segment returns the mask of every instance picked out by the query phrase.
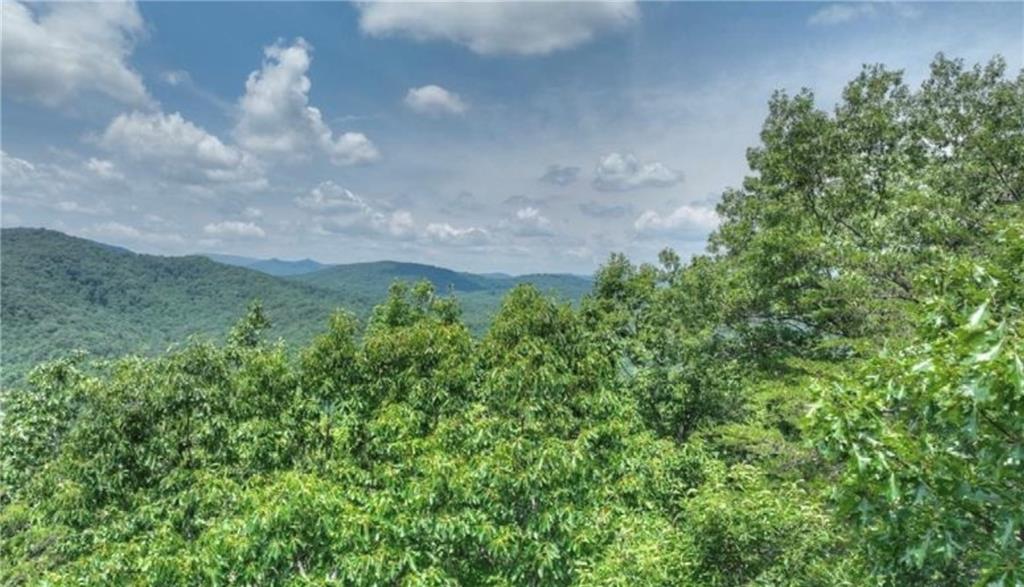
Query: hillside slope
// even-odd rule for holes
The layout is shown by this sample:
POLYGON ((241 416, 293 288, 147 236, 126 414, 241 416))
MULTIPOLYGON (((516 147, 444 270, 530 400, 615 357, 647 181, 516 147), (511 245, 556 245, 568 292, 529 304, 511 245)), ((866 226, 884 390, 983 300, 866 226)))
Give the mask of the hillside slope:
POLYGON ((9 382, 40 361, 64 354, 72 349, 83 349, 106 357, 130 352, 153 353, 196 333, 219 336, 244 313, 248 301, 260 299, 274 324, 272 336, 281 336, 292 344, 306 341, 323 326, 334 307, 345 307, 362 314, 368 308, 352 304, 340 293, 322 290, 309 285, 282 280, 256 271, 217 263, 202 256, 166 257, 139 254, 49 230, 13 228, 0 230, 2 273, 2 348, 3 382, 9 382))

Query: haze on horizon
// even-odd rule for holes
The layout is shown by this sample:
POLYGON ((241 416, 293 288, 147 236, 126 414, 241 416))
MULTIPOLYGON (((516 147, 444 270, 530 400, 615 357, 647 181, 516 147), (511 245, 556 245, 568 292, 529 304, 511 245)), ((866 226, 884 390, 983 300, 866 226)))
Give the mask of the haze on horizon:
POLYGON ((15 0, 3 2, 2 103, 2 226, 42 226, 139 251, 163 254, 209 252, 342 263, 386 259, 425 263, 473 271, 588 273, 616 250, 644 262, 668 245, 687 255, 700 251, 717 222, 714 208, 722 191, 743 181, 746 147, 755 144, 771 91, 812 88, 823 109, 830 109, 844 85, 867 62, 903 69, 910 84, 922 79, 937 52, 979 63, 1001 54, 1012 72, 1024 66, 1024 3, 820 3, 638 2, 437 4, 411 3, 176 3, 28 4, 15 0))

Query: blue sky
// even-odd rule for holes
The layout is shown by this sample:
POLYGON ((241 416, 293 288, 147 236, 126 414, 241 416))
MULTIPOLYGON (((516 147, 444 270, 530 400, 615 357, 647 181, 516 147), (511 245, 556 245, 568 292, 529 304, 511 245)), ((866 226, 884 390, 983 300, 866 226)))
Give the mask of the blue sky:
POLYGON ((700 251, 717 221, 713 208, 722 190, 740 184, 772 90, 813 88, 823 108, 831 108, 843 85, 866 63, 884 63, 919 83, 937 51, 975 63, 1002 54, 1014 76, 1024 60, 1024 3, 595 3, 186 3, 25 4, 3 2, 2 225, 44 226, 146 252, 170 254, 216 252, 342 262, 397 258, 477 271, 591 271, 615 250, 646 261, 668 245, 687 255, 700 251))

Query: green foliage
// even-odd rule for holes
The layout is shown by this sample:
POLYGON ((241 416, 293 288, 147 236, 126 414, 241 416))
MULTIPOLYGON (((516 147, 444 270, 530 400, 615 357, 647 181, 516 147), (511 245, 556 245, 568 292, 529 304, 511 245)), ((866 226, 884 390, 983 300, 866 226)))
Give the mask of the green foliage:
MULTIPOLYGON (((161 304, 190 291, 185 309, 228 333, 222 345, 194 337, 162 354, 97 361, 78 354, 36 367, 26 381, 0 395, 0 584, 433 585, 1018 585, 1024 583, 1024 344, 1024 214, 1021 210, 1024 78, 1005 79, 1001 61, 972 69, 940 56, 920 90, 910 90, 899 73, 871 66, 849 85, 834 113, 818 110, 810 93, 773 97, 760 146, 750 151, 751 176, 724 196, 712 250, 685 263, 671 250, 639 267, 617 254, 598 272, 591 291, 577 307, 510 279, 398 264, 393 270, 428 273, 419 285, 394 284, 361 331, 358 316, 339 311, 298 350, 268 340, 269 316, 289 334, 304 323, 274 311, 282 291, 321 311, 327 292, 237 269, 215 275, 204 262, 160 260, 102 248, 89 254, 117 262, 73 265, 56 252, 53 272, 80 285, 52 292, 53 313, 82 308, 98 334, 142 299, 136 286, 108 289, 139 270, 166 289, 161 304), (261 297, 233 328, 220 324, 201 290, 260 279, 261 297), (488 330, 478 339, 464 303, 476 295, 501 304, 488 330)), ((4 334, 17 333, 41 303, 9 284, 7 242, 52 238, 48 233, 4 231, 4 334)), ((351 286, 352 269, 331 268, 295 277, 342 290, 351 286)))
MULTIPOLYGON (((988 299, 951 324, 946 309, 951 300, 945 299, 928 317, 918 342, 897 352, 887 352, 829 392, 816 418, 826 455, 845 464, 836 495, 841 512, 861 525, 872 558, 893 583, 997 584, 1012 585, 1024 582, 1024 467, 1024 374, 1020 280, 1004 286, 979 265, 972 268, 972 287, 964 288, 966 302, 973 304, 980 293, 988 299)), ((1004 266, 1018 278, 1024 263, 1024 241, 1017 240, 1004 266)), ((1023 225, 1016 226, 1014 238, 1019 239, 1023 225)))
MULTIPOLYGON (((282 346, 263 343, 258 335, 265 322, 257 305, 238 323, 223 348, 197 340, 156 359, 132 357, 87 368, 70 361, 36 371, 32 386, 6 394, 0 444, 4 449, 4 506, 0 521, 3 580, 9 583, 170 583, 523 584, 622 583, 638 575, 665 586, 699 579, 714 562, 688 528, 703 521, 706 500, 730 500, 714 482, 725 466, 698 444, 683 445, 651 435, 631 398, 617 393, 618 370, 605 338, 591 336, 580 313, 523 285, 510 293, 486 338, 475 344, 449 299, 437 298, 427 284, 411 289, 397 285, 375 313, 364 339, 356 343, 353 319, 340 313, 293 363, 282 346)), ((830 536, 815 517, 777 518, 767 514, 757 522, 765 536, 778 538, 798 527, 804 536, 830 536)), ((783 572, 785 547, 749 553, 750 577, 783 572)), ((741 549, 749 519, 716 522, 741 549)))
POLYGON ((938 56, 931 76, 915 94, 903 83, 901 73, 870 66, 844 90, 843 99, 832 115, 815 108, 813 95, 808 90, 792 97, 780 93, 773 97, 762 135, 763 145, 748 152, 753 175, 745 180, 743 188, 726 193, 718 210, 724 221, 712 241, 733 272, 731 279, 745 290, 739 309, 747 319, 758 318, 775 325, 788 319, 816 330, 842 336, 899 334, 927 292, 917 281, 921 273, 953 256, 971 254, 992 236, 988 220, 1021 203, 1021 123, 1024 116, 1024 77, 1004 79, 1004 64, 997 59, 985 67, 966 71, 961 63, 938 56))

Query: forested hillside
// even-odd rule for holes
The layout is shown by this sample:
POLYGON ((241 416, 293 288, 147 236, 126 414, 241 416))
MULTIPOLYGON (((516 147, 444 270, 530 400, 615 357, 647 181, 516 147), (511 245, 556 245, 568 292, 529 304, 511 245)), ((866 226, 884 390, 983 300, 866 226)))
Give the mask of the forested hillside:
POLYGON ((297 355, 270 341, 277 327, 257 305, 217 343, 193 342, 153 358, 130 357, 101 368, 71 357, 40 367, 27 385, 4 392, 0 436, 0 581, 7 584, 470 585, 1019 585, 1024 583, 1024 323, 1024 74, 1007 74, 1000 60, 973 68, 939 56, 921 87, 908 88, 899 72, 870 66, 847 86, 838 105, 827 110, 808 92, 773 95, 759 144, 749 151, 750 174, 723 196, 709 252, 688 262, 665 250, 657 266, 611 257, 580 307, 552 302, 529 285, 512 289, 482 340, 471 337, 453 300, 435 296, 429 283, 394 289, 373 312, 363 336, 351 316, 338 312, 297 355))
MULTIPOLYGON (((104 358, 129 353, 154 354, 195 334, 207 336, 220 335, 243 314, 247 303, 258 298, 277 325, 273 333, 295 347, 310 342, 335 309, 345 309, 364 320, 394 281, 435 274, 439 288, 448 288, 442 276, 457 276, 452 282, 460 291, 476 292, 476 296, 466 301, 465 317, 474 333, 482 333, 500 305, 501 295, 517 281, 458 273, 434 267, 385 263, 343 266, 327 269, 329 279, 286 281, 263 273, 289 275, 322 267, 319 263, 235 258, 214 262, 204 257, 165 257, 143 255, 46 229, 0 229, 0 290, 2 294, 2 383, 12 383, 41 361, 62 356, 73 350, 84 350, 104 358), (473 283, 476 289, 464 289, 462 283, 473 283)), ((568 300, 578 300, 589 288, 589 280, 568 276, 554 284, 545 276, 537 276, 538 286, 568 300)))
POLYGON ((43 229, 3 229, 0 233, 0 285, 2 289, 3 381, 10 382, 29 366, 49 358, 59 357, 79 348, 101 356, 114 356, 131 352, 147 354, 164 351, 171 344, 184 342, 191 334, 213 335, 223 333, 243 312, 249 301, 259 298, 280 327, 275 334, 298 343, 311 340, 313 333, 333 310, 346 304, 344 297, 241 268, 225 266, 202 257, 164 257, 144 255, 43 229))

